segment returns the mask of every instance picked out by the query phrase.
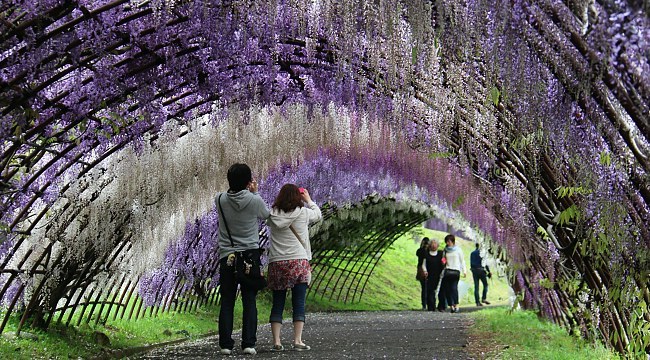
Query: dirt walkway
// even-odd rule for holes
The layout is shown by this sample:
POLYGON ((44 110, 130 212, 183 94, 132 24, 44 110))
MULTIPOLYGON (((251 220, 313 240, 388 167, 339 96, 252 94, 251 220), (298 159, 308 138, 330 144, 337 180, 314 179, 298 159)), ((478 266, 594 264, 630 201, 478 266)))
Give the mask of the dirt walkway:
MULTIPOLYGON (((174 346, 157 349, 131 359, 228 359, 253 358, 331 359, 470 359, 466 352, 467 338, 466 330, 471 323, 467 315, 462 313, 456 314, 420 311, 397 311, 395 312, 352 312, 307 314, 307 321, 302 339, 313 349, 301 352, 288 350, 278 353, 270 351, 272 340, 269 323, 261 325, 258 331, 257 356, 243 355, 239 347, 239 333, 235 334, 236 350, 232 356, 221 356, 218 352, 218 341, 215 336, 174 346)), ((285 349, 289 349, 292 336, 290 319, 283 327, 282 338, 285 349)))

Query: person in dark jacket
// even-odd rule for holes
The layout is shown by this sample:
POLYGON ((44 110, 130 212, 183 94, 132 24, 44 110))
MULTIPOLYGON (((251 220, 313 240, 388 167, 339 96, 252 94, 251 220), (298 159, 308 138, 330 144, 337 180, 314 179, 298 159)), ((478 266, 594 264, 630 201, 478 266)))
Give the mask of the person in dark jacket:
POLYGON ((427 277, 425 259, 427 251, 428 253, 429 242, 429 238, 424 237, 421 242, 420 246, 416 253, 418 260, 417 266, 418 280, 421 286, 421 302, 422 310, 426 310, 427 306, 427 277), (419 274, 423 274, 420 278, 419 274))
POLYGON ((432 239, 428 250, 425 255, 425 263, 427 271, 427 281, 426 285, 427 297, 426 295, 427 303, 427 311, 436 311, 436 295, 440 282, 440 277, 444 266, 442 260, 443 256, 443 252, 439 250, 439 243, 436 239, 432 239))
POLYGON ((477 306, 483 306, 483 304, 490 304, 487 300, 488 285, 487 278, 492 276, 489 268, 487 264, 483 265, 483 260, 480 254, 479 245, 480 244, 476 243, 476 248, 470 255, 470 267, 473 275, 474 285, 474 291, 475 301, 477 306), (482 294, 481 301, 479 301, 479 280, 483 285, 483 290, 482 294))

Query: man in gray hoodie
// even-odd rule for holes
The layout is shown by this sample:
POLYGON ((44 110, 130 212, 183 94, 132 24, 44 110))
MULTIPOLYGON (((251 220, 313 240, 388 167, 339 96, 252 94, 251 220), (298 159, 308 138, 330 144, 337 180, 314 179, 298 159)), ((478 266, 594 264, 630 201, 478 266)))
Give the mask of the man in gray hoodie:
MULTIPOLYGON (((251 169, 245 164, 238 164, 231 165, 228 172, 229 191, 217 194, 215 201, 218 210, 219 220, 219 229, 218 240, 220 251, 220 284, 221 306, 219 316, 219 336, 220 354, 231 355, 235 344, 232 338, 234 309, 238 282, 235 278, 234 253, 247 250, 259 250, 259 220, 266 220, 270 214, 269 210, 263 200, 257 193, 257 183, 252 178, 251 169)), ((242 336, 242 347, 244 354, 255 354, 256 334, 257 326, 256 289, 251 288, 244 284, 240 284, 243 309, 242 336)))

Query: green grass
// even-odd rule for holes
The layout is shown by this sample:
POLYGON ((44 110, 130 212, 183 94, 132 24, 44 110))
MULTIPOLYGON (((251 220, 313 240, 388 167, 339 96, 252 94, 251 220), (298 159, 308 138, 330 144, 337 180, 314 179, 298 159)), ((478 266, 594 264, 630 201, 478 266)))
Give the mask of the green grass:
MULTIPOLYGON (((90 358, 110 351, 166 342, 181 339, 188 339, 197 338, 217 331, 218 306, 203 306, 193 313, 178 313, 174 312, 160 313, 155 317, 146 316, 136 321, 122 320, 109 321, 105 326, 84 323, 80 326, 66 326, 54 324, 46 331, 31 329, 22 330, 37 336, 37 340, 25 338, 9 338, 7 334, 15 333, 17 319, 12 319, 9 323, 4 335, 0 337, 0 359, 49 359, 90 358), (96 331, 107 335, 110 340, 110 346, 104 347, 97 345, 93 337, 96 331)), ((258 298, 258 314, 261 324, 268 318, 270 311, 270 294, 263 293, 258 298)), ((235 328, 241 328, 241 304, 238 300, 235 309, 235 328)))
POLYGON ((410 238, 404 237, 394 243, 391 248, 383 255, 366 285, 365 290, 360 302, 349 304, 323 299, 316 296, 310 296, 307 301, 307 311, 345 310, 405 310, 419 308, 420 286, 414 277, 417 260, 414 255, 417 247, 410 238))
POLYGON ((87 337, 92 336, 89 334, 84 334, 83 330, 78 330, 74 328, 61 328, 53 325, 47 332, 33 329, 23 330, 23 336, 28 335, 24 333, 26 332, 38 338, 34 339, 24 337, 18 338, 10 337, 10 334, 15 334, 15 326, 11 326, 15 319, 11 319, 8 327, 0 338, 0 358, 3 359, 67 359, 69 355, 86 354, 100 351, 98 347, 93 346, 87 342, 87 337))
MULTIPOLYGON (((104 326, 87 325, 66 327, 61 325, 54 325, 46 332, 30 329, 25 330, 38 336, 38 340, 23 339, 9 339, 5 336, 0 336, 0 359, 53 359, 90 358, 114 349, 123 349, 187 338, 196 338, 217 331, 218 306, 200 308, 196 313, 163 313, 154 318, 148 317, 134 321, 110 321, 104 326), (94 331, 102 332, 110 338, 110 346, 105 348, 94 343, 93 336, 94 331)), ((471 332, 479 341, 473 344, 484 350, 476 356, 480 358, 509 359, 617 359, 612 353, 603 348, 589 345, 582 340, 571 337, 561 328, 540 320, 531 312, 515 312, 508 314, 506 306, 489 308, 471 314, 476 323, 471 332)), ((307 300, 307 311, 360 310, 414 310, 420 307, 420 285, 415 279, 416 258, 415 252, 420 244, 412 232, 397 240, 380 260, 367 284, 360 302, 351 305, 310 296, 307 300)), ((488 299, 494 303, 507 304, 510 290, 505 278, 497 276, 493 269, 494 276, 489 285, 488 299)), ((265 291, 258 296, 258 320, 261 325, 267 321, 271 306, 271 292, 265 291)), ((467 293, 461 299, 461 307, 474 305, 472 274, 468 272, 468 277, 460 280, 467 282, 467 293)), ((418 228, 415 233, 442 241, 446 233, 418 228)), ((458 239, 457 244, 463 249, 468 265, 470 252, 474 249, 473 243, 458 239)), ((241 306, 238 300, 235 312, 235 328, 241 328, 241 306)), ((4 335, 15 330, 18 319, 13 318, 9 323, 4 335)), ((284 315, 290 317, 290 305, 284 315)))
POLYGON ((534 312, 528 311, 511 311, 505 307, 492 307, 470 314, 475 323, 470 329, 473 338, 478 339, 477 345, 474 349, 478 358, 487 359, 524 359, 547 360, 565 360, 620 359, 617 355, 602 346, 588 343, 584 340, 569 335, 566 330, 554 324, 544 320, 540 320, 534 312))

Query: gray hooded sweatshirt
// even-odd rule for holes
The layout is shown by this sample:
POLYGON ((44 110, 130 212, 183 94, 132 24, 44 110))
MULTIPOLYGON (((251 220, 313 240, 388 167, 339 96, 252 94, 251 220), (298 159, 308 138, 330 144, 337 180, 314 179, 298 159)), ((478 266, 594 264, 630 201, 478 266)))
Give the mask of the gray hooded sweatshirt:
POLYGON ((299 207, 288 213, 275 208, 271 209, 271 215, 267 224, 269 225, 271 238, 271 246, 269 250, 269 262, 273 262, 286 260, 303 259, 311 260, 312 256, 309 235, 308 224, 320 220, 322 217, 321 209, 313 202, 309 202, 306 207, 299 207), (299 240, 291 230, 289 225, 293 225, 294 229, 300 237, 299 240))
POLYGON ((219 234, 218 239, 220 250, 220 259, 226 257, 233 252, 259 248, 259 220, 264 220, 268 218, 270 214, 269 210, 261 197, 256 193, 252 193, 246 189, 235 193, 224 192, 219 194, 215 197, 215 203, 217 207, 219 216, 219 234), (221 194, 221 206, 225 215, 225 221, 228 225, 234 246, 232 246, 224 221, 223 215, 217 202, 221 194))

